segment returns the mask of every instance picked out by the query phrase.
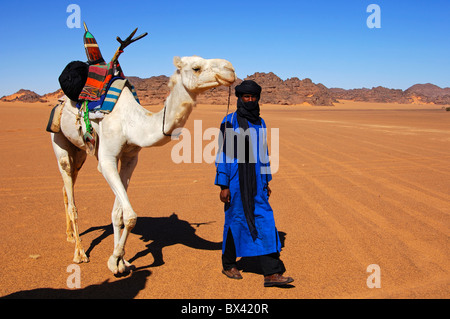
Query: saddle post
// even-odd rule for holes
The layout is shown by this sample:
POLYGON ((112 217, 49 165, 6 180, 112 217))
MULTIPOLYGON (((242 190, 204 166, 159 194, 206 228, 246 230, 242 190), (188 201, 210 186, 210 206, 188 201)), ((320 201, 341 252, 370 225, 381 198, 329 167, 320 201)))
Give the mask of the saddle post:
POLYGON ((120 44, 119 48, 116 51, 111 61, 115 63, 120 55, 127 46, 136 41, 146 36, 148 33, 146 32, 137 37, 133 39, 132 38, 137 31, 138 28, 137 28, 124 40, 123 40, 119 37, 116 38, 116 39, 120 44))

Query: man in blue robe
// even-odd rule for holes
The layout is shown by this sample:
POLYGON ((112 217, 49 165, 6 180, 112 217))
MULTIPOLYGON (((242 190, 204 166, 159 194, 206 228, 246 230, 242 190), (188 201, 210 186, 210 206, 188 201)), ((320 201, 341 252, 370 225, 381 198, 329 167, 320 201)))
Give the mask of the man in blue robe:
POLYGON ((290 277, 281 276, 285 271, 284 265, 280 258, 281 244, 274 220, 273 211, 268 201, 271 192, 269 185, 271 178, 267 142, 266 126, 264 121, 260 116, 259 104, 261 88, 256 82, 247 79, 235 88, 237 98, 237 112, 227 115, 222 122, 220 148, 216 161, 216 173, 215 184, 221 187, 220 198, 225 204, 225 222, 223 236, 222 261, 223 267, 222 273, 233 279, 243 279, 236 265, 236 257, 258 257, 264 277, 264 287, 287 285, 294 280, 290 277))

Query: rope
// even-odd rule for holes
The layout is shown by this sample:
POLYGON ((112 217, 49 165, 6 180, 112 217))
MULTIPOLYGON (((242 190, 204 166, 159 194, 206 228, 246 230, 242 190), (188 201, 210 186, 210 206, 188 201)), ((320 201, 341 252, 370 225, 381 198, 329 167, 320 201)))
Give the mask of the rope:
POLYGON ((88 101, 86 100, 82 103, 84 103, 84 119, 86 127, 86 132, 88 133, 92 133, 92 127, 89 118, 88 101))
POLYGON ((177 134, 169 134, 165 133, 165 128, 164 130, 165 124, 166 107, 166 103, 164 103, 163 121, 162 126, 162 132, 164 136, 172 137, 173 136, 177 138, 181 135, 182 132, 180 132, 180 133, 176 135, 177 134))
POLYGON ((228 115, 229 111, 230 104, 231 90, 231 84, 229 87, 228 97, 227 108, 226 116, 228 115))
MULTIPOLYGON (((218 154, 222 153, 223 152, 223 148, 225 140, 226 130, 226 123, 225 121, 225 126, 224 131, 222 137, 222 142, 220 146, 219 152, 218 154)), ((227 118, 229 111, 230 104, 231 90, 231 85, 229 88, 228 96, 227 109, 225 119, 227 118)), ((231 122, 233 121, 233 117, 232 116, 231 122)))

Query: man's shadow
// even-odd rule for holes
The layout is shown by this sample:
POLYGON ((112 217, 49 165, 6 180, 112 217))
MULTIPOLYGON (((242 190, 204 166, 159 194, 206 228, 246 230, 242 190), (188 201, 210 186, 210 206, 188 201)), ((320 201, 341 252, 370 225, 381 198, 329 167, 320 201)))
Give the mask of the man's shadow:
MULTIPOLYGON (((131 263, 140 258, 144 257, 150 253, 153 257, 154 261, 149 265, 137 268, 137 270, 150 267, 162 266, 164 263, 162 248, 177 244, 182 244, 195 249, 210 250, 221 250, 222 246, 222 242, 212 242, 204 239, 195 234, 196 230, 192 225, 195 225, 197 228, 203 225, 208 225, 215 222, 191 223, 180 219, 174 212, 170 217, 138 217, 136 225, 132 232, 134 234, 139 235, 141 240, 147 244, 145 249, 139 252, 128 260, 131 263)), ((89 248, 86 250, 86 254, 89 256, 93 249, 104 239, 113 234, 113 229, 111 224, 103 226, 91 227, 80 235, 80 237, 93 231, 103 230, 103 233, 92 241, 89 248)))
MULTIPOLYGON (((151 264, 137 268, 137 270, 164 265, 163 248, 171 245, 180 244, 196 249, 211 250, 222 250, 222 242, 212 242, 204 239, 195 234, 196 230, 193 225, 197 228, 203 225, 208 225, 216 222, 190 223, 181 219, 174 213, 168 217, 138 217, 136 225, 132 232, 134 234, 141 235, 140 239, 144 242, 148 243, 145 249, 137 253, 127 261, 131 263, 138 259, 146 256, 150 253, 154 260, 151 264)), ((90 246, 85 252, 89 256, 93 249, 106 238, 114 233, 111 223, 104 226, 92 227, 79 235, 82 236, 93 231, 102 230, 104 232, 91 242, 90 246)), ((247 272, 259 274, 263 274, 257 258, 255 257, 242 257, 237 262, 238 269, 247 272)), ((286 232, 278 231, 282 249, 285 246, 286 232)))

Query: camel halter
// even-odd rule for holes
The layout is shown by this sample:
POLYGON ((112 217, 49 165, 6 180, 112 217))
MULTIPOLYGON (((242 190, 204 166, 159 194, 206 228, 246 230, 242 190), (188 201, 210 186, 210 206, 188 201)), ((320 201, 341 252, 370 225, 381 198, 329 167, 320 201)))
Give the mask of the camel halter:
MULTIPOLYGON (((181 134, 181 132, 178 134, 171 134, 165 133, 165 122, 166 108, 166 104, 164 103, 163 119, 162 124, 162 132, 164 136, 170 137, 174 137, 178 138, 181 134)), ((228 98, 226 115, 227 116, 229 112, 230 103, 231 91, 231 86, 229 87, 228 98)))
POLYGON ((162 132, 164 136, 172 137, 172 136, 177 138, 181 135, 181 131, 180 133, 176 135, 177 134, 169 134, 165 133, 165 128, 164 130, 165 124, 166 109, 166 105, 164 102, 163 122, 162 120, 162 132))

